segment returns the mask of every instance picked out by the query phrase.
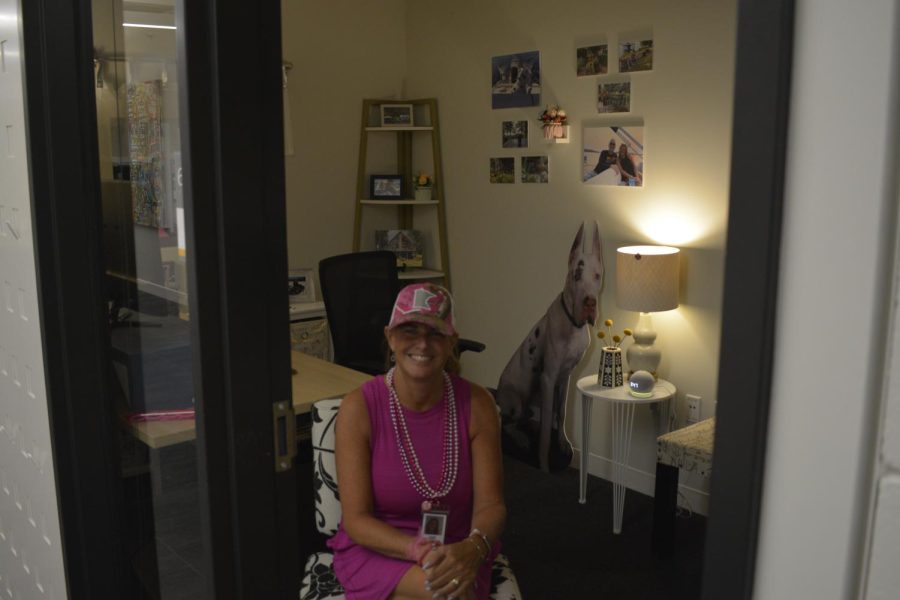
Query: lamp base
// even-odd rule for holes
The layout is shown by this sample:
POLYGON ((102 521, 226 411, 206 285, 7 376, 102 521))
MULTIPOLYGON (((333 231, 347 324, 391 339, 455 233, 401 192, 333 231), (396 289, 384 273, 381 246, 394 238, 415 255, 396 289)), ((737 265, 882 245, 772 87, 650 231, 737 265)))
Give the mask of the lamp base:
POLYGON ((633 333, 634 343, 629 346, 626 352, 626 356, 630 375, 639 370, 644 370, 649 372, 658 379, 657 371, 661 360, 661 350, 654 344, 657 334, 652 328, 652 321, 649 313, 642 312, 633 333))

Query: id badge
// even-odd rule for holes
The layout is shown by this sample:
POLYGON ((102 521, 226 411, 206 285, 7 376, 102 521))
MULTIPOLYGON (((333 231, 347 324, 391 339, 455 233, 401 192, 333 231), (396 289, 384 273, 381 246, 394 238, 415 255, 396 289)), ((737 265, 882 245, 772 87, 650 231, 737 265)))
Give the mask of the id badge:
POLYGON ((419 533, 420 537, 443 544, 445 540, 449 508, 438 504, 425 501, 422 506, 422 515, 419 533))

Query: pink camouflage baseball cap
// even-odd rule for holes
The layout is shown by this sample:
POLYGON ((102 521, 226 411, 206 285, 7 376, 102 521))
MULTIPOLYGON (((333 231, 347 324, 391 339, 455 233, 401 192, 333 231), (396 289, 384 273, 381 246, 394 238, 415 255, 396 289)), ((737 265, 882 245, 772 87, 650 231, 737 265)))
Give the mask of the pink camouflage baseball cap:
POLYGON ((433 328, 445 335, 456 335, 453 312, 453 302, 449 291, 441 286, 431 283, 417 283, 405 286, 399 293, 394 304, 390 321, 388 327, 392 329, 400 325, 411 322, 423 324, 433 328))

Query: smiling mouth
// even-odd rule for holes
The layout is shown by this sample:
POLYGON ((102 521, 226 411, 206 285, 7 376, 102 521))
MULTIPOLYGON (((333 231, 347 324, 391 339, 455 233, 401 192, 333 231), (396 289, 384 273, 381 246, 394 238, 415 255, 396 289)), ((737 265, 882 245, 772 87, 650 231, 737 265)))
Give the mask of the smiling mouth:
POLYGON ((410 354, 412 353, 406 355, 412 360, 416 362, 425 362, 430 361, 432 357, 426 355, 416 354, 410 354))

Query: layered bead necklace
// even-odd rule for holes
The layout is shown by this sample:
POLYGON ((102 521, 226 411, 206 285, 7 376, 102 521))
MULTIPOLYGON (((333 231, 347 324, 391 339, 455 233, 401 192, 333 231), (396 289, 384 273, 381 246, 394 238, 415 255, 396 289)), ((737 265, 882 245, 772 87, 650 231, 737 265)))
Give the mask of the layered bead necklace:
POLYGON ((391 368, 386 375, 385 380, 389 391, 391 420, 397 441, 402 464, 412 487, 426 500, 436 500, 445 496, 452 490, 457 476, 459 461, 459 440, 455 396, 450 376, 444 371, 444 431, 443 456, 440 483, 438 489, 432 488, 425 476, 414 448, 394 385, 394 368, 391 368))

